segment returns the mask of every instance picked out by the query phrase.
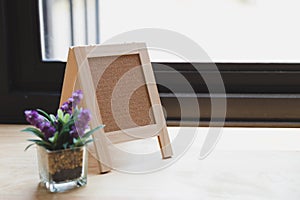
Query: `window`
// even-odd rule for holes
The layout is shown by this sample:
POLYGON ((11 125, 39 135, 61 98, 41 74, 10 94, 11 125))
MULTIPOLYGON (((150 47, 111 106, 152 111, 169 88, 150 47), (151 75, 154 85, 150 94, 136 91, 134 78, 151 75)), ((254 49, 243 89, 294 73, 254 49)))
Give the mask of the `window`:
POLYGON ((93 44, 99 43, 100 39, 99 22, 100 24, 99 15, 99 0, 40 0, 40 7, 39 11, 40 15, 41 42, 43 61, 52 60, 66 61, 69 46, 93 44))
MULTIPOLYGON (((292 24, 297 18, 295 1, 289 0, 286 7, 282 7, 283 18, 290 19, 289 23, 279 21, 278 31, 286 34, 284 39, 278 38, 278 41, 267 42, 265 47, 272 46, 272 50, 278 47, 275 52, 281 52, 281 47, 285 47, 286 51, 290 51, 285 59, 281 58, 274 63, 265 62, 258 58, 253 59, 249 62, 244 62, 245 58, 235 59, 229 51, 229 57, 222 58, 217 56, 219 51, 229 48, 225 46, 219 34, 230 31, 227 26, 220 26, 217 33, 212 32, 217 39, 213 40, 218 47, 203 47, 210 51, 214 51, 216 64, 223 78, 227 94, 227 107, 226 126, 299 126, 300 104, 300 64, 296 55, 299 42, 294 36, 299 34, 298 30, 292 24), (293 42, 285 42, 294 37, 293 42)), ((56 61, 64 56, 51 57, 58 54, 42 51, 42 46, 52 46, 44 39, 50 31, 44 28, 41 36, 40 18, 41 1, 35 0, 30 1, 2 0, 0 4, 1 13, 0 24, 0 94, 1 104, 0 123, 17 123, 24 122, 23 109, 34 108, 38 105, 49 112, 54 112, 58 105, 64 72, 65 62, 56 61)), ((177 70, 188 79, 196 92, 200 104, 202 125, 207 124, 210 120, 217 122, 217 118, 211 120, 210 108, 210 99, 215 97, 210 97, 202 77, 194 71, 190 64, 171 60, 156 59, 153 64, 156 78, 166 80, 173 84, 179 84, 168 71, 164 71, 158 66, 161 62, 177 70)), ((122 22, 132 15, 126 15, 126 11, 130 13, 129 7, 114 0, 101 0, 99 13, 100 17, 100 40, 104 40, 120 31, 124 31, 143 26, 142 20, 135 24, 122 22), (117 17, 107 20, 118 12, 117 17)), ((166 17, 162 21, 166 23, 174 16, 178 14, 178 20, 185 19, 184 13, 178 13, 178 8, 184 10, 184 6, 190 6, 184 1, 172 1, 158 2, 154 0, 140 5, 142 2, 132 1, 145 8, 137 12, 137 16, 142 16, 148 18, 154 15, 161 15, 165 13, 166 17), (161 5, 167 5, 163 10, 161 5), (175 10, 174 5, 179 5, 175 10)), ((176 97, 165 88, 159 87, 160 96, 168 114, 168 125, 178 124, 180 116, 176 97)), ((195 64, 200 66, 204 73, 214 73, 210 67, 211 63, 199 62, 195 64)), ((189 22, 184 21, 179 23, 202 27, 196 23, 198 18, 191 14, 189 22)), ((245 2, 251 4, 246 6, 251 6, 252 0, 243 1, 228 0, 229 5, 245 2)), ((192 111, 183 120, 190 122, 196 119, 192 111)), ((264 5, 268 2, 272 5, 279 5, 281 1, 266 1, 256 0, 264 5)), ((252 28, 248 30, 257 35, 264 30, 263 29, 252 28)), ((206 17, 218 16, 222 9, 217 9, 215 14, 211 14, 206 17)), ((81 42, 86 42, 86 34, 82 32, 81 42)), ((189 101, 189 94, 181 97, 184 101, 189 101)), ((48 14, 42 13, 43 18, 51 19, 48 14)), ((256 49, 260 50, 260 44, 252 44, 256 49)), ((67 30, 62 30, 63 34, 71 30, 67 25, 67 30)), ((209 27, 202 31, 209 33, 209 27)), ((238 40, 245 35, 238 35, 238 40)), ((215 1, 211 1, 206 4, 216 3, 215 1)), ((187 1, 192 4, 197 1, 187 1)), ((73 37, 69 35, 68 42, 73 37)), ((259 53, 262 58, 268 58, 259 53)), ((261 53, 270 53, 266 50, 261 53)), ((74 29, 74 42, 76 30, 74 29)), ((86 26, 85 22, 80 25, 86 26)), ((243 22, 238 25, 242 27, 243 22)), ((89 36, 88 40, 94 38, 89 36)), ((234 8, 225 8, 229 10, 234 8)))
MULTIPOLYGON (((299 10, 300 2, 296 0, 233 0, 219 1, 215 0, 207 1, 192 0, 188 1, 160 0, 143 1, 135 0, 124 1, 112 0, 43 0, 42 14, 44 30, 40 35, 45 36, 44 40, 47 45, 45 49, 49 51, 46 58, 66 60, 68 45, 93 44, 105 41, 113 36, 123 32, 140 28, 160 28, 167 29, 181 33, 192 39, 205 49, 213 62, 266 63, 287 63, 300 62, 300 44, 298 22, 300 15, 299 10)), ((179 58, 156 52, 151 52, 151 59, 155 62, 180 62, 179 58)), ((197 62, 208 62, 211 60, 197 60, 197 62)))
MULTIPOLYGON (((297 11, 300 6, 300 2, 296 0, 213 0, 206 1, 196 0, 182 1, 184 0, 166 0, 162 1, 158 0, 145 1, 133 0, 126 1, 110 0, 101 0, 101 42, 115 35, 130 30, 141 28, 162 28, 172 30, 183 34, 192 39, 205 49, 213 62, 255 63, 285 63, 300 62, 300 57, 298 52, 300 51, 300 32, 299 25, 300 13, 297 11)), ((179 62, 175 57, 174 60, 167 59, 156 53, 152 58, 156 62, 179 62)), ((196 62, 205 62, 205 60, 199 60, 196 62)))

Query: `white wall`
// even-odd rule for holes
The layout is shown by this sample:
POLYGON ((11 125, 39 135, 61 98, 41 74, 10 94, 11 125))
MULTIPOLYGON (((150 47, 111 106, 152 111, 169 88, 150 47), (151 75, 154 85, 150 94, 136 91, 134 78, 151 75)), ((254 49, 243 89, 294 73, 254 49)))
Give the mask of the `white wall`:
MULTIPOLYGON (((162 28, 176 31, 185 35, 197 42, 206 51, 213 61, 219 62, 300 62, 300 0, 125 0, 100 0, 100 23, 101 41, 104 41, 117 34, 139 28, 162 28)), ((156 61, 169 60, 166 55, 158 53, 150 53, 151 60, 156 61)), ((177 61, 175 56, 171 61, 177 61)))

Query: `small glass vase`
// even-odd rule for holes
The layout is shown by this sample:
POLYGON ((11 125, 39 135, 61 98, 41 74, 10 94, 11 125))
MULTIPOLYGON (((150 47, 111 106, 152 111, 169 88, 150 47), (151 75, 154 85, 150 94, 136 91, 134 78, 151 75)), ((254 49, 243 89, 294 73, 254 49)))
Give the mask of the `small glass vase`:
POLYGON ((37 145, 37 154, 39 170, 39 174, 41 183, 51 192, 63 192, 68 190, 86 185, 87 181, 87 158, 86 147, 84 146, 71 149, 60 150, 50 151, 41 146, 37 145))

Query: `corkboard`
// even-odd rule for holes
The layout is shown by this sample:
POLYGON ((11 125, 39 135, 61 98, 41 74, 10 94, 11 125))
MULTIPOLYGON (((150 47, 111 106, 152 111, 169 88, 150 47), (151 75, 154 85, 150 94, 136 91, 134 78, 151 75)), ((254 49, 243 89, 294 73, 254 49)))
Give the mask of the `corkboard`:
POLYGON ((105 132, 109 132, 138 127, 139 126, 144 126, 155 123, 148 91, 145 82, 146 82, 143 73, 140 58, 138 54, 133 54, 131 55, 113 56, 109 56, 89 58, 88 61, 96 90, 96 95, 102 120, 105 125, 105 132), (112 102, 113 91, 116 90, 116 86, 118 90, 123 92, 118 94, 114 104, 113 104, 118 112, 117 114, 119 118, 118 125, 113 115, 112 102), (128 102, 129 112, 130 116, 124 111, 124 107, 120 104, 127 101, 128 102), (125 84, 118 84, 118 82, 122 77, 125 84), (128 92, 132 93, 129 100, 127 99, 128 95, 128 92), (130 117, 134 123, 128 123, 130 117), (131 71, 130 75, 124 76, 127 73, 131 71), (100 80, 98 82, 99 73, 101 74, 100 80), (135 89, 136 85, 142 85, 135 89))

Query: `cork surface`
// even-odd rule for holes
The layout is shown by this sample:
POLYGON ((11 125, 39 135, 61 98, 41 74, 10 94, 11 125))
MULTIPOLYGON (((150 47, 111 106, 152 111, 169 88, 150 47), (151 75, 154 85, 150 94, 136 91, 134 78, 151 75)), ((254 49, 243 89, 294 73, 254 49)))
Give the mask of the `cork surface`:
POLYGON ((154 117, 151 108, 151 104, 142 69, 140 58, 138 54, 131 54, 133 55, 111 56, 89 58, 88 60, 96 91, 96 95, 102 120, 102 123, 106 125, 104 129, 105 132, 110 132, 125 129, 154 124, 154 117))

